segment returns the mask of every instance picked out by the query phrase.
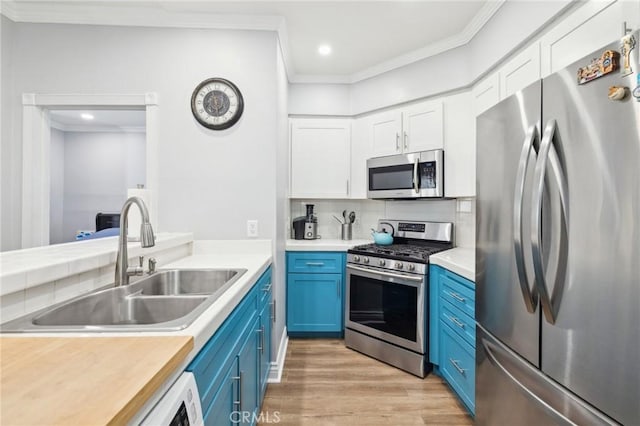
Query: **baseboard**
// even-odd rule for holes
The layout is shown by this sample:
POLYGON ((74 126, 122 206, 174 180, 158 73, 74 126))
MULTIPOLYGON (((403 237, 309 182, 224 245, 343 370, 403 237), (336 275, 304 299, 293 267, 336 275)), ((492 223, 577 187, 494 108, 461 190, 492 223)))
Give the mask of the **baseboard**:
POLYGON ((286 326, 283 331, 281 340, 279 346, 277 357, 275 362, 271 362, 270 370, 268 380, 267 378, 267 383, 280 383, 284 366, 286 355, 288 343, 288 336, 286 326))

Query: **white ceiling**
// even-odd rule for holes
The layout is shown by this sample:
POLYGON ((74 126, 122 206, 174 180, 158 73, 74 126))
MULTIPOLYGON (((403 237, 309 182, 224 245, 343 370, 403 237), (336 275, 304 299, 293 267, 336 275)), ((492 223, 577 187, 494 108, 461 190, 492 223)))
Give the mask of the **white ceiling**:
POLYGON ((276 30, 282 42, 289 75, 291 81, 318 81, 355 82, 467 43, 506 0, 341 1, 223 1, 211 0, 189 1, 103 1, 87 0, 65 1, 2 0, 2 12, 14 21, 35 22, 55 22, 157 26, 176 26, 276 30), (323 43, 330 44, 334 50, 331 55, 324 57, 317 53, 318 46, 323 43))
POLYGON ((102 132, 144 132, 146 127, 146 112, 143 110, 111 110, 67 109, 65 110, 49 110, 49 116, 52 127, 65 131, 102 132), (85 120, 81 116, 84 112, 94 116, 94 120, 85 120))

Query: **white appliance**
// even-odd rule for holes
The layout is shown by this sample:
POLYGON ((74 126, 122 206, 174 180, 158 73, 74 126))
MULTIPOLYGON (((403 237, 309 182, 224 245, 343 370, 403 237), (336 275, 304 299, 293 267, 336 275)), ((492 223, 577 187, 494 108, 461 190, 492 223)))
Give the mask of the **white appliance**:
POLYGON ((178 379, 169 389, 142 422, 141 426, 159 426, 178 425, 201 426, 205 425, 199 396, 194 375, 189 372, 184 372, 178 379))

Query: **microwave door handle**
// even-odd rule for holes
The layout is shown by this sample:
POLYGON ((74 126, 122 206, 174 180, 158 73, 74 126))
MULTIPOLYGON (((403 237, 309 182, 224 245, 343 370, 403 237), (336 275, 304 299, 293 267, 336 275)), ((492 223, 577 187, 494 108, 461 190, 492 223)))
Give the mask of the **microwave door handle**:
POLYGON ((413 178, 413 188, 417 195, 418 194, 420 190, 420 186, 418 170, 419 166, 419 158, 414 159, 413 178))

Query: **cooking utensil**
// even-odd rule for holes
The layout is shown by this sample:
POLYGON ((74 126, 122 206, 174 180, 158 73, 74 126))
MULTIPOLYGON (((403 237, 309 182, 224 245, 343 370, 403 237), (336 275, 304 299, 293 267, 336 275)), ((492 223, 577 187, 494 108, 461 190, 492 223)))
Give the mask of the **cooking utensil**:
POLYGON ((337 216, 333 215, 332 216, 341 224, 343 224, 342 220, 340 220, 337 216))
POLYGON ((355 212, 353 210, 351 213, 350 211, 349 218, 349 223, 353 224, 355 222, 356 216, 355 212))
POLYGON ((345 210, 343 210, 342 215, 344 219, 344 223, 347 223, 347 211, 345 210))

